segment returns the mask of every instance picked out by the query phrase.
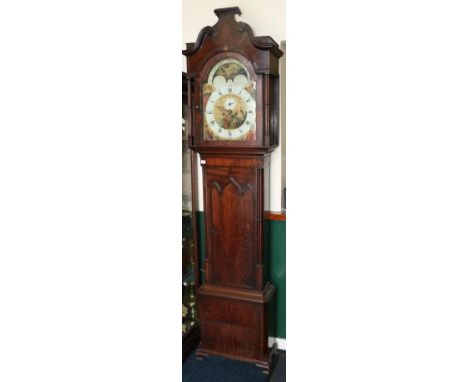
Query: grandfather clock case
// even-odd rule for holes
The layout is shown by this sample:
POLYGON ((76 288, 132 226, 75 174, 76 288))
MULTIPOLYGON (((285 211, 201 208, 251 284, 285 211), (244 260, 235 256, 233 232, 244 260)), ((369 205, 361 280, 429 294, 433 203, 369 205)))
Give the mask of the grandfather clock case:
POLYGON ((269 232, 265 216, 269 209, 269 194, 270 154, 278 144, 279 128, 279 89, 278 66, 282 53, 275 41, 269 36, 255 37, 249 25, 235 19, 242 14, 238 7, 215 9, 218 20, 216 25, 202 28, 195 43, 188 43, 183 53, 187 59, 187 70, 189 113, 189 147, 199 154, 203 172, 203 191, 205 218, 206 255, 203 264, 204 282, 198 289, 197 294, 201 332, 201 342, 196 354, 199 360, 210 354, 256 363, 268 375, 276 350, 276 344, 268 348, 268 325, 274 323, 275 286, 269 282, 269 232))

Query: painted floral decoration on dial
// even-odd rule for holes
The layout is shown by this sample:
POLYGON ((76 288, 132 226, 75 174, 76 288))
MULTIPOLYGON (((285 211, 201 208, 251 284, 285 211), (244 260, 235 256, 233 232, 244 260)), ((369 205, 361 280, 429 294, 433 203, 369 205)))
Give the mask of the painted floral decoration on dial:
POLYGON ((251 80, 248 70, 244 67, 240 61, 232 58, 228 58, 220 61, 213 66, 209 73, 207 83, 204 84, 203 89, 204 121, 204 138, 208 140, 255 140, 256 121, 255 86, 255 82, 251 80))

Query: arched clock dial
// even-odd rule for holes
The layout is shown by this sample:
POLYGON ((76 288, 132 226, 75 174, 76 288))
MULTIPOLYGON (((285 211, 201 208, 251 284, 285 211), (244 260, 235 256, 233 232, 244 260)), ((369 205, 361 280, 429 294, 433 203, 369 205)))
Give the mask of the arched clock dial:
POLYGON ((236 59, 229 58, 220 61, 215 64, 210 71, 207 83, 205 83, 203 88, 204 110, 204 135, 205 139, 217 140, 255 140, 256 114, 255 89, 255 82, 250 80, 250 75, 246 68, 236 59))

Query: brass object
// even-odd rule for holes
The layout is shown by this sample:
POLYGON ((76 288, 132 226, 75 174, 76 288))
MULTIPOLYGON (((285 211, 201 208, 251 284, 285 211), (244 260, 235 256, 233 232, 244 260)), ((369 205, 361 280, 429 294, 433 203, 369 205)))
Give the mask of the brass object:
POLYGON ((183 333, 189 332, 188 331, 197 324, 196 295, 195 297, 195 285, 193 281, 183 281, 183 298, 182 313, 183 329, 183 333))

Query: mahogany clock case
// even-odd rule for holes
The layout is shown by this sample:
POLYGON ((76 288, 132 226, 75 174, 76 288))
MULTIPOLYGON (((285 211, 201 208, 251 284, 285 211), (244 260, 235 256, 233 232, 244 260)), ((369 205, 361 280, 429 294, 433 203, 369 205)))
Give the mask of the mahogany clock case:
POLYGON ((255 37, 250 26, 235 19, 235 15, 241 15, 239 8, 234 7, 214 10, 219 19, 216 24, 202 29, 195 43, 189 43, 183 53, 187 56, 188 100, 189 117, 188 121, 189 147, 200 155, 203 172, 203 196, 205 211, 205 227, 206 249, 204 264, 200 264, 205 274, 205 282, 197 290, 201 336, 201 342, 197 354, 201 359, 210 353, 255 363, 269 373, 276 348, 268 349, 268 324, 273 318, 270 313, 274 304, 276 287, 269 282, 269 261, 268 232, 264 214, 269 210, 269 180, 270 154, 278 144, 279 85, 278 62, 282 54, 276 42, 269 36, 255 37), (249 78, 255 82, 255 120, 256 126, 254 139, 206 139, 204 132, 206 120, 203 98, 203 87, 213 66, 225 59, 236 59, 248 72, 249 78))

